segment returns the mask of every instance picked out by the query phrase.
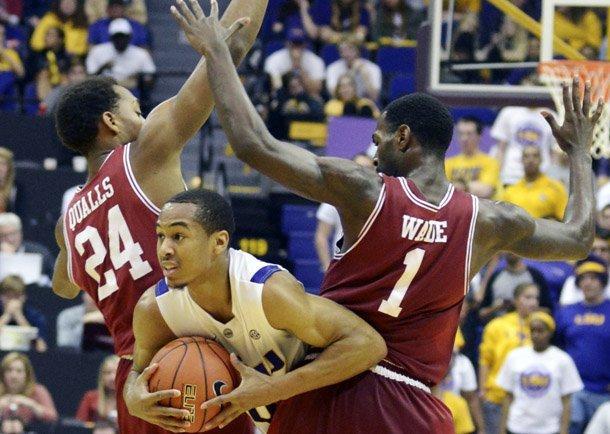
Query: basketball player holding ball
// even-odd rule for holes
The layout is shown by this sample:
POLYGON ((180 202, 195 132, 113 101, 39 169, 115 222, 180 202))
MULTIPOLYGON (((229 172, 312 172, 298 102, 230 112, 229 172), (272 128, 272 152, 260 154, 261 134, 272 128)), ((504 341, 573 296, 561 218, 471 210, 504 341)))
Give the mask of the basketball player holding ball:
MULTIPOLYGON (((201 127, 212 111, 213 103, 203 58, 176 96, 158 105, 145 120, 142 116, 138 101, 126 88, 116 85, 111 79, 96 77, 69 88, 60 101, 56 116, 57 130, 63 144, 88 158, 88 181, 76 194, 66 213, 58 222, 55 233, 60 250, 53 275, 53 291, 62 297, 75 298, 82 288, 92 296, 103 315, 114 341, 116 353, 122 358, 117 373, 117 405, 120 434, 135 434, 164 432, 159 428, 129 415, 122 398, 123 384, 131 368, 131 356, 133 348, 132 317, 135 304, 147 288, 155 285, 162 275, 155 253, 155 226, 160 207, 173 195, 185 189, 180 166, 180 154, 185 144, 201 127)), ((256 37, 267 6, 267 0, 232 0, 223 18, 223 38, 228 38, 232 57, 237 62, 246 54, 256 37)), ((161 420, 164 428, 179 426, 184 412, 163 408, 156 403, 173 392, 158 392, 150 397, 149 404, 161 420)), ((182 0, 177 0, 178 8, 185 14, 195 14, 190 26, 182 26, 191 45, 201 54, 201 27, 197 17, 204 16, 198 5, 191 12, 182 0)), ((249 419, 242 418, 243 428, 233 432, 249 432, 252 428, 249 419)))
MULTIPOLYGON (((343 381, 373 366, 386 355, 386 347, 382 337, 370 326, 352 312, 327 299, 307 294, 302 285, 289 273, 277 265, 265 263, 245 252, 228 248, 235 227, 231 207, 221 195, 205 190, 191 190, 174 196, 162 209, 157 225, 157 255, 165 276, 154 288, 148 289, 136 306, 133 326, 135 342, 133 367, 125 386, 125 400, 132 415, 154 422, 154 416, 148 415, 146 404, 149 379, 156 366, 147 367, 159 349, 177 337, 200 336, 212 338, 241 359, 233 356, 232 362, 241 375, 240 391, 245 405, 233 406, 211 420, 202 428, 223 427, 247 410, 261 432, 266 432, 273 413, 273 403, 310 390, 343 381), (295 369, 295 364, 303 359, 305 343, 322 351, 315 361, 295 369)), ((184 370, 195 369, 184 362, 179 369, 184 370)), ((199 362, 195 358, 191 365, 199 362)))
MULTIPOLYGON (((448 370, 461 307, 470 279, 496 252, 507 251, 525 257, 547 260, 577 259, 586 256, 591 246, 594 232, 594 203, 592 161, 589 151, 594 127, 602 112, 602 100, 591 114, 590 85, 585 86, 584 101, 580 100, 579 80, 564 85, 565 122, 560 127, 549 113, 544 114, 560 147, 567 153, 570 163, 570 198, 563 222, 534 219, 519 207, 505 203, 482 200, 453 188, 445 176, 444 157, 452 136, 453 121, 448 109, 430 95, 412 94, 393 101, 384 109, 372 138, 377 148, 377 173, 347 160, 322 157, 272 137, 245 92, 230 58, 217 19, 205 18, 204 51, 219 118, 238 159, 304 197, 336 206, 344 229, 343 248, 330 264, 320 294, 350 309, 374 327, 385 338, 389 355, 373 369, 346 381, 294 397, 278 404, 269 432, 275 434, 297 434, 348 433, 353 434, 454 433, 450 412, 429 390, 440 381, 448 370)), ((209 404, 229 404, 223 412, 232 411, 243 401, 238 390, 211 400, 209 404)))

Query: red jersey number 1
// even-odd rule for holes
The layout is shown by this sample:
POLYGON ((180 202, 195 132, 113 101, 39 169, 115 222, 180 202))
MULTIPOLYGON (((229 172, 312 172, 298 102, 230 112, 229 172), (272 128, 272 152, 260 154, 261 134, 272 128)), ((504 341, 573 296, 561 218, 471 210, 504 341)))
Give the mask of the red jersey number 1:
POLYGON ((81 256, 85 253, 85 244, 89 242, 93 251, 92 255, 88 257, 85 263, 85 270, 98 284, 98 301, 105 299, 119 289, 115 272, 129 262, 131 276, 135 281, 151 272, 152 268, 148 262, 141 259, 143 251, 139 243, 135 243, 121 211, 119 205, 115 205, 108 211, 108 245, 113 269, 106 270, 103 275, 105 283, 101 285, 101 276, 95 269, 105 261, 108 252, 96 227, 88 226, 75 236, 75 248, 81 256))
POLYGON ((378 310, 379 311, 393 317, 398 317, 402 309, 400 306, 405 296, 423 261, 425 252, 422 248, 417 248, 406 253, 404 260, 405 270, 398 280, 388 298, 382 301, 378 310))

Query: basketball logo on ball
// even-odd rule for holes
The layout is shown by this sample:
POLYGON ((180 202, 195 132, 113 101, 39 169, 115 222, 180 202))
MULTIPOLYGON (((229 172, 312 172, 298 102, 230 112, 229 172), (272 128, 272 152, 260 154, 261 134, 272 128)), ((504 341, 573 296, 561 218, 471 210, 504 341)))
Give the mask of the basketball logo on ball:
POLYGON ((195 403, 197 395, 197 385, 191 384, 185 384, 183 390, 182 397, 183 395, 183 402, 182 406, 189 411, 189 416, 185 419, 192 423, 193 423, 195 419, 195 403))

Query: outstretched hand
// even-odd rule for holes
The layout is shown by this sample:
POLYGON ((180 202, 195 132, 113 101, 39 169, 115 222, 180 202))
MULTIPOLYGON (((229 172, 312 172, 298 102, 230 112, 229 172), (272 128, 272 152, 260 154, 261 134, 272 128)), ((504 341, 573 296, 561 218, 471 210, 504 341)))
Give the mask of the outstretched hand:
POLYGON ((237 32, 250 23, 250 17, 243 17, 235 21, 228 29, 222 26, 219 21, 219 9, 217 0, 210 0, 211 7, 210 15, 206 17, 197 0, 189 0, 190 8, 186 5, 184 0, 176 0, 177 7, 172 5, 171 9, 171 13, 184 32, 191 46, 202 55, 207 54, 213 47, 223 43, 229 39, 237 32))
POLYGON ((594 112, 591 115, 591 85, 588 81, 585 85, 584 98, 580 102, 579 93, 579 81, 578 77, 574 77, 572 81, 571 91, 568 83, 563 83, 563 104, 565 108, 565 113, 563 125, 559 126, 555 118, 549 112, 543 112, 542 114, 551 127, 553 134, 561 149, 569 155, 578 152, 589 152, 591 146, 595 126, 599 120, 604 109, 604 101, 600 99, 594 112))
POLYGON ((276 396, 275 391, 271 383, 271 377, 260 373, 254 369, 245 365, 239 360, 235 354, 231 354, 231 363, 239 373, 241 377, 241 382, 239 386, 231 392, 209 400, 202 404, 201 408, 204 409, 221 405, 221 412, 209 421, 204 427, 206 431, 217 427, 222 428, 226 426, 233 420, 243 413, 253 408, 264 406, 279 401, 280 397, 276 396))

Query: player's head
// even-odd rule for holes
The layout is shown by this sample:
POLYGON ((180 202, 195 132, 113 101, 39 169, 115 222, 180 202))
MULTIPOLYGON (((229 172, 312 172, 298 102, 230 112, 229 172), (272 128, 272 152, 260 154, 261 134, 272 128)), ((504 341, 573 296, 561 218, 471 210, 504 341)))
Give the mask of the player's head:
POLYGON ((29 359, 25 354, 15 352, 11 352, 4 357, 0 363, 0 373, 1 377, 0 390, 0 395, 11 394, 18 394, 29 395, 33 390, 36 381, 33 368, 29 359))
POLYGON ((227 255, 230 241, 235 229, 233 214, 230 204, 220 195, 214 192, 202 189, 186 191, 173 197, 166 203, 161 212, 157 224, 157 255, 165 276, 170 286, 179 287, 187 285, 194 281, 205 281, 216 265, 223 263, 227 255))
POLYGON ((608 271, 607 264, 601 258, 591 254, 587 258, 577 262, 575 270, 575 279, 577 287, 583 291, 585 302, 592 304, 596 304, 603 299, 606 287, 608 283, 608 271))
POLYGON ((554 319, 547 313, 540 311, 533 312, 530 317, 530 325, 531 337, 533 346, 536 351, 544 351, 550 344, 551 339, 555 330, 556 326, 554 319))
POLYGON ((55 120, 57 132, 64 145, 86 157, 96 152, 112 149, 136 139, 143 124, 143 119, 138 100, 125 88, 118 85, 113 79, 106 77, 93 77, 71 86, 66 90, 60 99, 55 116, 55 120))
POLYGON ((396 99, 385 108, 378 122, 377 128, 373 135, 373 140, 377 148, 376 159, 377 171, 393 176, 406 175, 421 164, 422 159, 430 156, 438 159, 439 164, 443 163, 444 156, 452 138, 453 130, 453 121, 448 109, 436 99, 428 95, 420 93, 415 93, 396 99))
POLYGON ((537 285, 533 283, 521 283, 514 290, 514 299, 515 309, 520 316, 524 318, 528 317, 533 312, 539 308, 539 289, 537 285))

